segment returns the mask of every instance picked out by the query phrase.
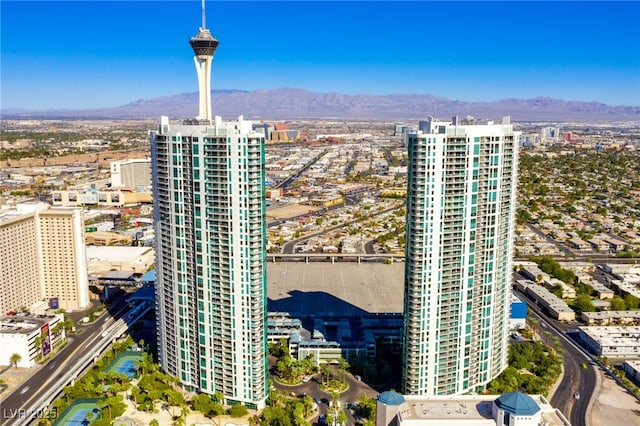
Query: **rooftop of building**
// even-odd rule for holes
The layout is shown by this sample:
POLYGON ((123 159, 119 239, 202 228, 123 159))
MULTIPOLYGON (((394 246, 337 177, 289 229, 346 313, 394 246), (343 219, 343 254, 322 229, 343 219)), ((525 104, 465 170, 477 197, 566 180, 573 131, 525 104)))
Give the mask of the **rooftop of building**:
POLYGON ((134 281, 134 273, 131 271, 104 271, 91 274, 88 278, 90 282, 91 281, 134 281))
POLYGON ((56 315, 44 315, 24 314, 20 313, 20 314, 8 316, 0 316, 0 334, 29 334, 40 328, 47 323, 56 318, 56 315))
POLYGON ((625 360, 623 364, 627 364, 628 365, 635 370, 639 372, 640 372, 640 360, 625 360))
POLYGON ((506 411, 513 412, 517 415, 532 415, 541 410, 542 423, 551 426, 568 426, 569 423, 560 412, 550 405, 548 401, 541 395, 529 395, 516 392, 510 394, 494 395, 434 396, 430 397, 406 395, 402 396, 405 402, 401 407, 402 419, 411 425, 411 420, 427 420, 436 424, 441 424, 437 421, 442 421, 448 424, 485 424, 483 420, 490 424, 494 424, 492 412, 494 403, 497 399, 506 411))
POLYGON ((0 210, 0 224, 8 224, 13 222, 22 220, 26 218, 33 217, 36 212, 40 215, 59 216, 67 216, 79 209, 72 207, 50 207, 47 203, 39 202, 30 202, 26 203, 22 203, 12 207, 10 207, 0 210))
POLYGON ((146 255, 149 251, 153 251, 153 247, 119 246, 87 246, 86 249, 87 257, 88 261, 109 261, 113 262, 116 261, 129 262, 134 261, 141 256, 146 255))
POLYGON ((579 330, 593 339, 603 346, 637 346, 640 342, 640 326, 583 326, 578 328, 579 330))
POLYGON ((640 311, 632 311, 627 310, 623 311, 605 311, 587 312, 583 312, 582 316, 588 320, 605 319, 609 319, 636 318, 640 319, 640 311))

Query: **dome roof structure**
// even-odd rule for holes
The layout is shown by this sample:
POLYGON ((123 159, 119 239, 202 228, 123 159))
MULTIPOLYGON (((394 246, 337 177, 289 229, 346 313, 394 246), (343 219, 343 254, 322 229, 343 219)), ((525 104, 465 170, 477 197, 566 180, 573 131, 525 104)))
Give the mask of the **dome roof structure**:
POLYGON ((530 396, 520 392, 510 392, 502 395, 495 400, 495 405, 502 410, 518 416, 533 416, 541 410, 535 401, 530 396))
POLYGON ((388 406, 398 406, 405 402, 404 397, 401 395, 393 391, 385 391, 378 396, 378 400, 379 402, 388 406))

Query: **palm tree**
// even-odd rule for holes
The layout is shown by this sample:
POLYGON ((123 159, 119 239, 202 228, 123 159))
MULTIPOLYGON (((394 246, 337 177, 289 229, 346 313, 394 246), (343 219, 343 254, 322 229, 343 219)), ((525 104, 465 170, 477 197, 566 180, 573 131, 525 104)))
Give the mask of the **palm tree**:
POLYGON ((349 367, 349 363, 344 359, 339 357, 338 362, 338 366, 341 378, 341 382, 343 382, 344 384, 346 372, 349 367))
POLYGON ((17 368, 18 363, 22 360, 22 356, 21 355, 17 353, 13 353, 10 357, 10 363, 14 365, 14 368, 17 368))
POLYGON ((107 399, 100 399, 102 400, 98 400, 96 404, 97 407, 100 412, 100 417, 102 417, 102 413, 104 409, 108 407, 109 409, 109 420, 111 420, 111 412, 110 414, 111 408, 109 404, 108 405, 107 399))
POLYGON ((59 322, 52 328, 52 332, 56 335, 61 334, 59 333, 63 330, 64 326, 62 322, 59 322))
POLYGON ((184 402, 180 405, 181 407, 181 413, 180 417, 184 418, 186 423, 187 416, 189 415, 190 411, 190 410, 186 403, 183 401, 184 402))
POLYGON ((329 382, 328 381, 331 374, 329 365, 328 363, 324 363, 320 365, 320 370, 322 375, 322 379, 323 383, 329 382))
POLYGON ((528 320, 530 325, 533 329, 536 334, 538 333, 538 328, 540 325, 540 323, 536 318, 532 317, 528 317, 527 320, 528 320))
POLYGON ((339 410, 337 414, 337 419, 338 424, 343 425, 345 425, 347 422, 347 417, 345 412, 343 411, 345 410, 339 410))
POLYGON ((41 352, 41 347, 43 339, 42 335, 37 335, 34 340, 34 346, 39 349, 39 352, 41 352))

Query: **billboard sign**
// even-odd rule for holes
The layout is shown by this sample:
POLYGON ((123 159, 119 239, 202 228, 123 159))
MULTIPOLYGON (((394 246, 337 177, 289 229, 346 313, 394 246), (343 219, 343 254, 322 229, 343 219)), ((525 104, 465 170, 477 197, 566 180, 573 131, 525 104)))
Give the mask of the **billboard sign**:
POLYGON ((42 326, 40 331, 41 343, 42 356, 44 357, 48 355, 51 351, 51 339, 49 325, 48 323, 42 326))
POLYGON ((59 309, 59 298, 57 297, 53 297, 49 299, 49 305, 50 309, 57 310, 59 309))

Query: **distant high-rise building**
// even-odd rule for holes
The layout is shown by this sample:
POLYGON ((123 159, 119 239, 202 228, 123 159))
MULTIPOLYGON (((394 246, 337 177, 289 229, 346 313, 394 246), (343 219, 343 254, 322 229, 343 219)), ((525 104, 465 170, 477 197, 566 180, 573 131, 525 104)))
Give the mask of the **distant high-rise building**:
POLYGON ((111 176, 111 188, 128 188, 134 190, 137 188, 149 188, 151 185, 151 168, 150 159, 132 159, 113 162, 110 164, 111 176))
POLYGON ((402 385, 405 393, 417 395, 439 395, 460 394, 478 390, 499 374, 507 366, 507 345, 517 172, 518 132, 514 132, 506 117, 501 124, 460 121, 455 116, 452 122, 437 122, 431 119, 420 126, 427 131, 410 134, 408 138, 408 191, 407 210, 402 385))
POLYGON ((89 304, 89 294, 82 212, 81 209, 48 209, 43 207, 28 206, 21 206, 17 212, 0 216, 0 285, 0 315, 24 307, 29 307, 37 302, 55 299, 55 304, 58 308, 76 310, 87 308, 89 304))
POLYGON ((252 408, 263 408, 267 397, 266 285, 266 241, 264 189, 264 134, 252 131, 252 123, 240 117, 237 121, 223 122, 220 117, 210 120, 209 76, 212 56, 218 42, 204 27, 204 17, 203 26, 191 43, 194 50, 200 90, 200 107, 197 119, 171 124, 164 116, 157 131, 151 133, 154 210, 156 228, 157 302, 158 356, 163 370, 178 377, 185 389, 212 394, 220 391, 228 404, 240 403, 252 408))

